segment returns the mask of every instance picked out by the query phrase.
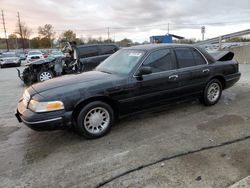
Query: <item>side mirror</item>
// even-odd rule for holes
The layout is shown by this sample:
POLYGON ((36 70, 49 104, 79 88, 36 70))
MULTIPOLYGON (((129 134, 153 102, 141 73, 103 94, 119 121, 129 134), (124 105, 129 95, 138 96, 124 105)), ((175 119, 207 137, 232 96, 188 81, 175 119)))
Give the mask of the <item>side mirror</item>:
POLYGON ((142 66, 139 70, 139 71, 137 75, 138 76, 140 76, 150 74, 152 73, 152 68, 148 66, 142 66))

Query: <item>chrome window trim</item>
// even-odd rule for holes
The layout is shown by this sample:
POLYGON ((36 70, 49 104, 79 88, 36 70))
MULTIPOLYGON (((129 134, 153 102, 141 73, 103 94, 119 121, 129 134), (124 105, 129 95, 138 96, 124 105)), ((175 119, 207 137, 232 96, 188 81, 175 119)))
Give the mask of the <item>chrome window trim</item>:
MULTIPOLYGON (((140 69, 140 68, 150 54, 158 50, 167 49, 173 49, 174 47, 172 48, 167 48, 157 49, 146 55, 144 59, 143 58, 142 62, 134 73, 133 76, 135 78, 139 77, 134 74, 140 69)), ((170 70, 159 72, 149 74, 149 75, 153 75, 161 73, 171 72, 172 71, 176 71, 184 69, 187 69, 191 67, 195 67, 203 66, 203 65, 203 64, 199 65, 191 66, 190 67, 178 68, 171 70, 170 70)), ((204 65, 210 65, 209 64, 207 60, 203 54, 202 54, 198 48, 194 47, 184 47, 187 48, 192 48, 198 51, 199 55, 200 53, 201 55, 205 61, 207 63, 205 64, 204 65)), ((176 58, 176 63, 178 60, 176 56, 176 58)))

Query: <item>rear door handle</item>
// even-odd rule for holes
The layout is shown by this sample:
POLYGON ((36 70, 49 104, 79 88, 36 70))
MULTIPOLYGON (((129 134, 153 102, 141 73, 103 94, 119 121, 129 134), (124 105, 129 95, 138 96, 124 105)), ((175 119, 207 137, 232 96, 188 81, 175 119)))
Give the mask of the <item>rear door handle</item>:
POLYGON ((203 69, 202 71, 203 73, 207 73, 211 70, 207 69, 203 69))
POLYGON ((168 79, 172 80, 176 80, 178 77, 178 75, 172 75, 168 77, 170 78, 168 79))

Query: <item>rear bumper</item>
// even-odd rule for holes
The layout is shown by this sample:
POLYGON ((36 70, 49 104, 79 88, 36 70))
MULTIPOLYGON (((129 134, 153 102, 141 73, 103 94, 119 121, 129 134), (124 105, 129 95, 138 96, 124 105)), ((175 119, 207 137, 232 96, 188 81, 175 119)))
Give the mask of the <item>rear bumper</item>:
POLYGON ((238 82, 241 76, 241 74, 242 73, 238 72, 237 73, 229 75, 225 77, 226 82, 225 85, 225 89, 226 89, 232 86, 237 82, 238 82))
POLYGON ((67 127, 67 126, 71 124, 71 116, 72 112, 66 112, 63 110, 51 112, 41 113, 36 113, 26 108, 22 102, 21 100, 18 104, 15 115, 18 121, 23 123, 29 127, 30 128, 37 131, 43 131, 52 130, 63 129, 67 127))

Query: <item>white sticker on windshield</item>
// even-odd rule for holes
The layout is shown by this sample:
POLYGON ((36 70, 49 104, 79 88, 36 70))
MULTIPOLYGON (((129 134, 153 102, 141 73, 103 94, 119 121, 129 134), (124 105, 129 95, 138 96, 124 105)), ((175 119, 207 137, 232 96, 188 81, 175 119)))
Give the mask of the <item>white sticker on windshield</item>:
POLYGON ((129 56, 138 57, 142 55, 142 53, 138 53, 132 52, 134 53, 130 53, 129 56))

